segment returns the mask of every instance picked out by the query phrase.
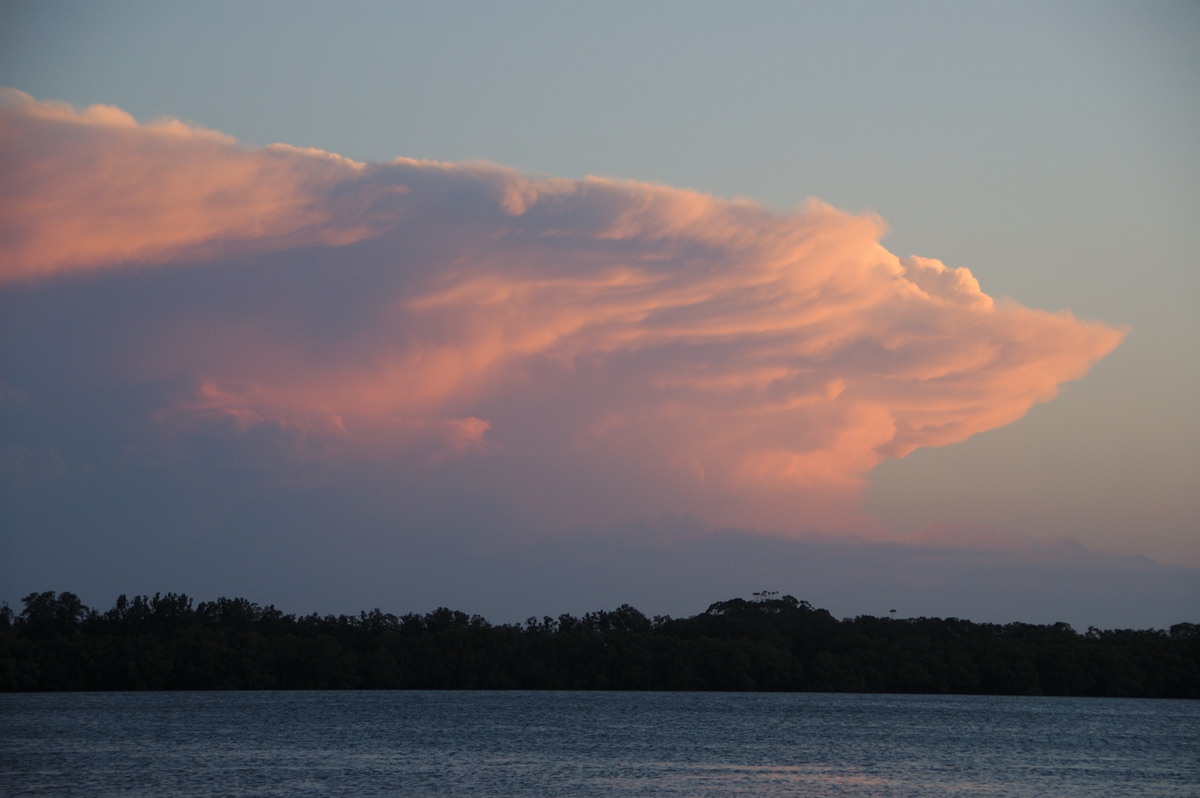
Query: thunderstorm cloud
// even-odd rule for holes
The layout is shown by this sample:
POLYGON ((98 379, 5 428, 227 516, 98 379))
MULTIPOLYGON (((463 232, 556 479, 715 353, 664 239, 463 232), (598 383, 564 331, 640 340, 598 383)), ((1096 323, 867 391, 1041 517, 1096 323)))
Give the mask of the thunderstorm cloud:
POLYGON ((672 187, 630 181, 533 177, 487 163, 450 164, 406 159, 365 164, 316 150, 280 145, 251 149, 222 134, 172 120, 143 123, 112 107, 75 108, 7 90, 0 99, 0 296, 5 312, 0 407, 7 419, 3 458, 11 479, 52 480, 86 469, 217 469, 276 491, 303 490, 349 478, 404 481, 397 495, 473 490, 539 527, 610 524, 632 519, 687 515, 709 523, 796 533, 854 523, 864 476, 884 459, 957 442, 1016 420, 1119 345, 1124 330, 991 298, 968 269, 883 248, 884 222, 813 201, 789 214, 672 187))

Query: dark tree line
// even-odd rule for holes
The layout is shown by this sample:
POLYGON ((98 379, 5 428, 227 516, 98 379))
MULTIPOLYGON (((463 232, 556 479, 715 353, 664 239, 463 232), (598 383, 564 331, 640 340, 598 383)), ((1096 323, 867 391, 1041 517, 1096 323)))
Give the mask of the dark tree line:
POLYGON ((450 609, 398 616, 377 609, 354 616, 294 616, 238 598, 196 603, 184 594, 121 597, 104 613, 87 607, 71 592, 27 595, 22 612, 0 607, 0 691, 280 689, 580 689, 891 692, 1200 698, 1200 627, 1188 622, 1163 630, 1074 631, 1069 625, 985 624, 950 618, 895 619, 866 616, 841 620, 790 596, 762 601, 728 600, 690 618, 647 617, 632 607, 499 625, 450 609))

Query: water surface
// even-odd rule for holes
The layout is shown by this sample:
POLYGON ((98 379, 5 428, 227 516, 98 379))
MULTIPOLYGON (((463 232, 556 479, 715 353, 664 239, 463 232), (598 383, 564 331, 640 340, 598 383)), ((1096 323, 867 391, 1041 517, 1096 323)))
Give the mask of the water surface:
POLYGON ((1077 796, 1090 798, 1200 796, 1200 702, 1162 700, 810 694, 560 692, 377 692, 58 693, 0 695, 0 795, 11 796, 574 796, 1077 796))

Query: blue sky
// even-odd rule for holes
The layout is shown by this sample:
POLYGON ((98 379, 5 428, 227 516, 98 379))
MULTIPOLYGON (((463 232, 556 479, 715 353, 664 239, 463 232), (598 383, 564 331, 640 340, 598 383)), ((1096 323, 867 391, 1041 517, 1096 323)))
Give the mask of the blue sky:
MULTIPOLYGON (((144 123, 165 115, 229 134, 248 148, 282 142, 376 163, 402 157, 451 162, 487 161, 539 176, 623 178, 753 201, 787 214, 812 196, 850 213, 877 213, 889 228, 881 243, 897 256, 920 255, 969 269, 989 296, 1131 329, 1123 343, 1054 400, 1034 407, 1020 420, 947 447, 924 448, 870 470, 860 507, 903 535, 935 525, 983 527, 1040 541, 1069 537, 1093 552, 1144 556, 1168 568, 1185 588, 1147 603, 1137 622, 1168 624, 1197 609, 1196 568, 1200 568, 1200 427, 1193 409, 1200 405, 1200 288, 1192 229, 1200 212, 1200 9, 1192 3, 603 3, 7 3, 0 4, 0 82, 43 100, 119 106, 144 123)), ((473 592, 339 590, 333 577, 315 597, 297 591, 293 601, 320 610, 337 601, 456 605, 488 615, 543 611, 502 586, 473 592)), ((1105 570, 1089 588, 1028 604, 1006 593, 960 607, 1002 618, 1053 613, 1117 577, 1105 570)), ((642 600, 646 612, 689 610, 620 570, 630 592, 587 588, 595 604, 642 600)), ((242 580, 205 578, 199 569, 183 571, 195 592, 254 593, 253 567, 242 580)), ((37 552, 36 505, 21 505, 19 529, 4 542, 11 552, 37 552)), ((4 601, 32 589, 19 556, 0 572, 4 601)), ((152 557, 120 592, 181 588, 155 581, 152 557)), ((749 563, 719 589, 771 589, 749 563)), ((867 611, 828 580, 830 609, 839 615, 867 611)), ((949 588, 919 606, 924 614, 958 614, 949 588)), ((119 580, 88 577, 102 604, 119 580)), ((780 588, 821 605, 822 597, 784 583, 780 588)), ((54 579, 56 569, 39 565, 30 572, 54 579)))

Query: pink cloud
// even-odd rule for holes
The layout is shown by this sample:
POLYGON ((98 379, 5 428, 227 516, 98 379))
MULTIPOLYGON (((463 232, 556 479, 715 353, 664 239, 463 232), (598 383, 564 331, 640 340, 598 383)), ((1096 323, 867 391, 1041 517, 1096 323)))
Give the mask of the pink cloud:
MULTIPOLYGON (((306 442, 305 458, 467 460, 475 478, 549 524, 595 524, 670 513, 691 513, 712 522, 793 531, 853 520, 864 475, 884 459, 955 442, 1018 419, 1118 345, 1124 330, 992 300, 969 271, 924 258, 895 256, 880 245, 882 220, 845 213, 815 201, 791 214, 775 214, 751 203, 629 181, 542 179, 487 164, 452 165, 402 159, 382 164, 358 164, 326 153, 280 146, 250 150, 219 134, 171 121, 139 124, 115 108, 81 110, 7 93, 0 145, 6 176, 0 196, 0 239, 6 254, 0 282, 30 282, 72 272, 147 270, 182 261, 229 276, 239 304, 216 311, 179 294, 177 317, 152 323, 154 334, 113 355, 112 368, 137 379, 188 379, 192 395, 158 409, 153 424, 196 435, 195 419, 223 418, 231 435, 270 426, 306 442), (263 253, 278 253, 325 277, 329 293, 281 303, 275 294, 301 291, 263 253), (340 324, 317 323, 316 316, 336 305, 340 324)), ((293 445, 277 457, 299 457, 293 445)))
POLYGON ((363 236, 369 228, 369 217, 347 218, 348 209, 327 201, 338 186, 360 174, 363 165, 326 153, 278 145, 250 152, 228 136, 165 118, 142 126, 122 110, 109 106, 94 106, 78 111, 64 104, 39 102, 19 91, 0 90, 0 156, 5 180, 0 181, 0 245, 7 255, 0 281, 22 280, 55 273, 92 269, 129 261, 159 261, 182 257, 199 259, 241 243, 260 248, 288 247, 311 242, 346 242, 363 236))

